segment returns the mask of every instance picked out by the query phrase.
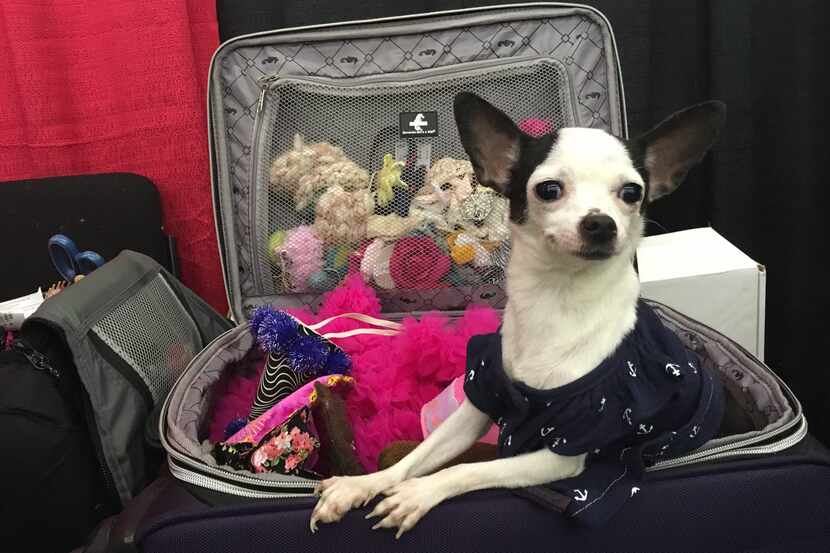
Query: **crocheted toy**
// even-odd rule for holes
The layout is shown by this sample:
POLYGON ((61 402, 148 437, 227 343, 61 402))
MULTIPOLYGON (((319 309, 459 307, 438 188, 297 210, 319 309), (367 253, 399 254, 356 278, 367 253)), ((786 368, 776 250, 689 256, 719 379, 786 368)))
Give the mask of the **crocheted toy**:
POLYGON ((447 235, 447 242, 450 249, 450 254, 454 262, 459 265, 471 263, 476 267, 486 267, 495 264, 489 251, 494 250, 498 247, 498 243, 486 243, 466 232, 455 232, 447 235))
POLYGON ((427 174, 425 184, 415 197, 410 211, 421 214, 425 218, 434 223, 440 230, 451 231, 463 225, 461 202, 472 193, 474 174, 471 163, 466 160, 459 160, 451 158, 443 158, 435 161, 427 174))
POLYGON ((369 187, 369 176, 368 172, 346 157, 342 149, 327 142, 306 144, 299 133, 294 140, 293 148, 274 159, 270 169, 270 181, 276 192, 285 191, 294 201, 296 210, 301 211, 311 204, 316 193, 336 185, 349 192, 369 187))
POLYGON ((373 282, 378 286, 385 289, 394 289, 396 285, 391 276, 390 271, 390 262, 395 246, 395 242, 387 242, 381 239, 376 239, 365 248, 360 263, 360 271, 366 282, 373 282))
POLYGON ((374 210, 373 201, 368 189, 362 189, 350 191, 339 185, 333 185, 320 196, 316 204, 315 213, 314 229, 319 237, 328 244, 356 244, 366 237, 367 231, 367 220, 374 210))
MULTIPOLYGON (((309 277, 323 268, 323 243, 317 235, 312 227, 304 225, 287 231, 281 244, 274 249, 272 254, 279 269, 284 290, 296 293, 306 292, 310 290, 309 277)), ((279 236, 276 232, 269 240, 278 243, 279 236)))
POLYGON ((385 154, 383 160, 383 167, 377 172, 374 183, 375 191, 375 199, 378 206, 385 207, 389 205, 393 200, 395 196, 395 188, 400 188, 406 190, 409 186, 400 178, 406 164, 402 161, 396 161, 392 154, 385 154))
POLYGON ((467 160, 459 160, 451 158, 443 158, 436 161, 428 172, 425 185, 415 197, 410 213, 415 214, 432 223, 440 230, 447 232, 462 230, 482 240, 503 241, 509 237, 508 216, 509 201, 488 188, 477 185, 471 163, 467 160))
POLYGON ((389 240, 393 240, 404 236, 424 226, 424 215, 414 212, 404 218, 396 214, 382 215, 372 215, 368 218, 366 226, 366 237, 371 239, 374 238, 381 238, 389 240))

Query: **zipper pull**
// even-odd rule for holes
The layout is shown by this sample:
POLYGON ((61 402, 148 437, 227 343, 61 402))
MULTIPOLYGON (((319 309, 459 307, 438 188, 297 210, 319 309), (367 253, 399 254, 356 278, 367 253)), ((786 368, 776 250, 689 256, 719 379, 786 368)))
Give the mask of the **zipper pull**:
POLYGON ((25 356, 26 356, 30 363, 35 369, 47 372, 53 377, 57 379, 60 379, 60 374, 51 364, 48 358, 44 355, 19 341, 14 343, 14 348, 21 352, 25 356))
POLYGON ((264 104, 265 98, 272 85, 275 81, 279 79, 279 75, 275 74, 261 78, 259 81, 259 85, 261 89, 257 105, 256 113, 260 113, 262 109, 264 104))

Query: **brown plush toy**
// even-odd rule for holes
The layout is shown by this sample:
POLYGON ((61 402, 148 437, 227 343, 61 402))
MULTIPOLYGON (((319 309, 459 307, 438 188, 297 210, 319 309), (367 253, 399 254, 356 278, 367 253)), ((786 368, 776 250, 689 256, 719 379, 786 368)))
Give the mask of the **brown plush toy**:
MULTIPOLYGON (((456 458, 445 465, 441 469, 460 464, 480 462, 494 460, 498 458, 498 449, 496 445, 478 442, 465 452, 461 454, 456 458)), ((419 445, 420 442, 414 441, 398 441, 390 444, 380 453, 378 463, 378 470, 383 470, 392 466, 402 459, 419 445)))
POLYGON ((347 415, 346 404, 342 397, 328 387, 315 382, 316 399, 312 405, 313 419, 321 440, 319 471, 327 476, 362 475, 366 472, 360 463, 355 452, 353 431, 347 415))

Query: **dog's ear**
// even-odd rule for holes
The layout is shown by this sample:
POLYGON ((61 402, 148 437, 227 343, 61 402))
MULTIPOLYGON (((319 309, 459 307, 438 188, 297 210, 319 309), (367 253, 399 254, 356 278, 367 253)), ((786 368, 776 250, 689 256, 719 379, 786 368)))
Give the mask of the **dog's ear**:
POLYGON ((638 162, 646 169, 648 180, 648 200, 652 201, 673 192, 683 180, 688 171, 701 160, 717 138, 725 122, 726 104, 716 101, 711 101, 696 105, 675 113, 647 132, 633 141, 633 148, 640 158, 638 162))
POLYGON ((470 159, 479 183, 506 195, 512 171, 519 158, 521 132, 512 120, 504 113, 476 95, 469 93, 460 93, 455 97, 454 112, 461 142, 470 159))

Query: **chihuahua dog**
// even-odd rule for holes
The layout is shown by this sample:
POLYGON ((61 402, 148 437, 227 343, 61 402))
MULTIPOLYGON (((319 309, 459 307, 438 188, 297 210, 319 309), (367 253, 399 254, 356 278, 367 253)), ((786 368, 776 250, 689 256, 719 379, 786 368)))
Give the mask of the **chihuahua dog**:
MULTIPOLYGON (((633 259, 644 230, 644 205, 673 191, 714 142, 725 120, 725 105, 709 101, 678 112, 635 140, 625 141, 598 129, 565 128, 539 138, 523 134, 507 115, 475 95, 463 92, 455 98, 455 115, 461 141, 472 162, 478 182, 509 198, 512 254, 507 269, 507 304, 496 350, 507 387, 519 386, 533 398, 533 390, 554 391, 586 379, 635 332, 642 307, 633 259)), ((444 500, 472 491, 488 488, 524 488, 577 477, 585 469, 590 453, 575 435, 563 442, 563 438, 516 449, 500 415, 502 457, 498 460, 453 466, 434 473, 479 440, 493 423, 495 414, 468 395, 464 403, 404 459, 388 469, 370 475, 328 478, 317 487, 318 499, 309 526, 338 521, 351 509, 364 506, 379 494, 386 495, 366 518, 380 518, 373 528, 397 528, 396 538, 411 529, 431 509, 444 500)), ((631 409, 620 405, 620 412, 607 417, 630 431, 630 440, 655 426, 632 418, 631 409)), ((667 377, 680 376, 682 368, 698 376, 698 367, 692 362, 664 362, 667 377)), ((645 378, 630 360, 617 378, 645 378)), ((466 385, 478 377, 478 358, 471 362, 469 347, 466 385)), ((603 395, 593 416, 603 416, 607 399, 603 395)), ((559 431, 542 423, 541 436, 559 431)), ((589 492, 585 489, 575 499, 583 502, 589 492)), ((698 423, 687 434, 698 438, 698 423)))

